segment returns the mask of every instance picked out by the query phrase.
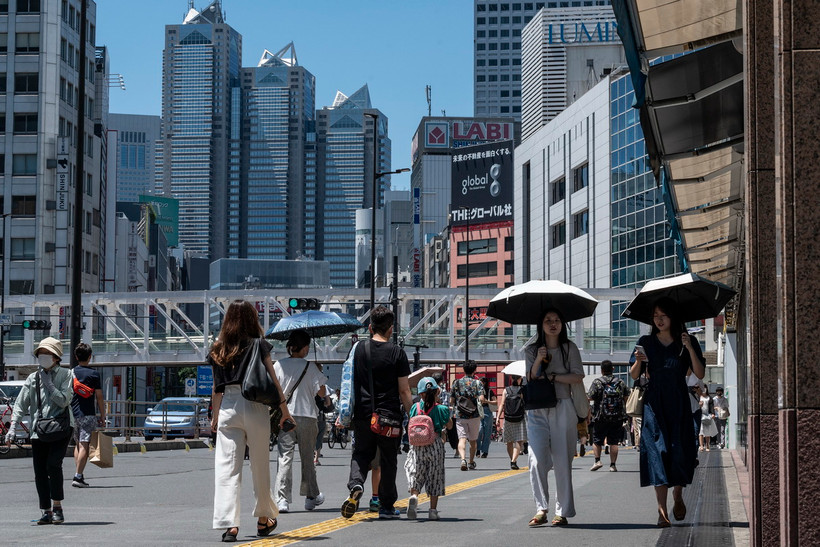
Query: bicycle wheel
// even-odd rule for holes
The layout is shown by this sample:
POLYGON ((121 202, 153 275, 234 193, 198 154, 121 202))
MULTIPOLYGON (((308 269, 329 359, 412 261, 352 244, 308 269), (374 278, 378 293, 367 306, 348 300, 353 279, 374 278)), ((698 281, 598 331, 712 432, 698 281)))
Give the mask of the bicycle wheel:
POLYGON ((335 444, 336 438, 336 432, 335 428, 333 429, 332 429, 327 441, 328 447, 332 449, 333 449, 335 444))
POLYGON ((345 449, 347 444, 347 436, 346 432, 342 432, 339 436, 339 441, 340 447, 341 449, 345 449))

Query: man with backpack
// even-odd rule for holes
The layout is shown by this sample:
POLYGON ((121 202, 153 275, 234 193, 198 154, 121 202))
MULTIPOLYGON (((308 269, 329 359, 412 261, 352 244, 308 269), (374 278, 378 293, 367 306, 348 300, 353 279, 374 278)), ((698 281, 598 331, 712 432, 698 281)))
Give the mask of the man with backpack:
POLYGON ((610 472, 617 472, 616 463, 619 445, 624 439, 624 430, 623 423, 626 417, 625 402, 628 395, 628 389, 624 381, 613 376, 614 367, 611 361, 605 359, 601 364, 602 376, 594 380, 586 396, 593 402, 593 429, 592 438, 595 461, 590 470, 595 472, 604 465, 600 462, 601 451, 605 441, 609 445, 610 463, 610 472))
POLYGON ((89 449, 92 432, 99 426, 103 427, 105 423, 105 410, 99 372, 88 366, 92 353, 91 347, 84 343, 79 343, 74 351, 78 364, 72 371, 72 383, 73 395, 71 406, 75 421, 74 436, 75 445, 74 454, 76 471, 71 485, 78 488, 85 488, 89 486, 84 477, 83 472, 89 457, 89 449), (99 413, 98 417, 95 411, 95 400, 99 413))
POLYGON ((477 447, 477 442, 483 410, 482 406, 485 400, 483 387, 480 381, 474 377, 477 366, 474 361, 469 361, 463 365, 464 376, 453 383, 451 391, 451 404, 454 408, 457 420, 456 425, 459 440, 458 449, 461 460, 460 470, 464 471, 476 469, 475 458, 477 447), (466 458, 466 442, 470 441, 469 465, 466 458))

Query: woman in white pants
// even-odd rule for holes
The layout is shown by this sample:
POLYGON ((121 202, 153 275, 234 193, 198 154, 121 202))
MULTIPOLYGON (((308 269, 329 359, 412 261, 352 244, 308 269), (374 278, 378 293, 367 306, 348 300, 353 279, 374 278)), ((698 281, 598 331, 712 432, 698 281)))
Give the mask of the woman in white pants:
MULTIPOLYGON (((269 406, 246 400, 241 393, 241 384, 245 375, 244 356, 253 338, 262 338, 263 333, 256 309, 248 301, 236 300, 231 303, 225 315, 219 337, 210 350, 208 359, 213 369, 214 378, 212 400, 213 414, 211 426, 217 434, 215 468, 215 481, 213 527, 226 530, 222 535, 222 542, 236 542, 239 523, 240 487, 245 447, 248 445, 255 503, 253 514, 257 519, 257 536, 269 536, 276 527, 278 512, 271 492, 269 458, 270 419, 269 406)), ((274 371, 270 353, 272 346, 263 338, 259 345, 268 373, 277 385, 282 403, 283 423, 291 418, 274 371)))
POLYGON ((554 407, 527 410, 527 434, 529 441, 529 467, 530 479, 537 510, 536 515, 529 521, 529 526, 538 526, 546 524, 549 506, 548 471, 553 468, 555 475, 556 491, 555 515, 552 521, 554 527, 568 524, 567 518, 576 516, 572 483, 572 462, 575 451, 577 431, 577 416, 570 392, 570 384, 582 382, 584 375, 580 353, 576 345, 568 339, 565 323, 557 310, 547 310, 542 318, 536 342, 526 348, 527 382, 546 379, 554 383, 557 401, 554 407))

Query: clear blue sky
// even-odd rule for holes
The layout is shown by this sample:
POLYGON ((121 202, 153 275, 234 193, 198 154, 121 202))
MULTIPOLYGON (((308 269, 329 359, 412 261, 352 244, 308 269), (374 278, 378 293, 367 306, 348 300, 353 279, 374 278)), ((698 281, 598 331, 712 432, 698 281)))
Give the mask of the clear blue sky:
MULTIPOLYGON (((274 53, 293 40, 300 64, 315 75, 317 84, 316 107, 330 106, 337 90, 350 95, 367 82, 374 105, 389 118, 389 134, 393 143, 392 168, 410 167, 410 142, 421 117, 427 114, 425 86, 432 85, 432 115, 473 116, 472 30, 473 0, 344 0, 222 0, 227 22, 243 36, 243 66, 256 66, 265 47, 274 53)), ((110 113, 161 115, 162 56, 165 24, 180 24, 188 7, 188 0, 97 0, 97 43, 109 47, 112 72, 124 75, 127 91, 111 88, 110 113)), ((393 189, 408 189, 409 173, 393 177, 393 189)), ((210 4, 209 0, 195 0, 195 7, 200 10, 210 4)))

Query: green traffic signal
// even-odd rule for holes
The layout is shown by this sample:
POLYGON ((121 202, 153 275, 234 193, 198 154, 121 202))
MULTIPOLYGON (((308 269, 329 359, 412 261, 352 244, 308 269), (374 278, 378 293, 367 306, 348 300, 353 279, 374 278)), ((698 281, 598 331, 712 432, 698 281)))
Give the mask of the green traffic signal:
POLYGON ((28 330, 50 330, 52 325, 50 321, 42 320, 23 320, 21 324, 22 328, 28 330))
POLYGON ((22 327, 25 329, 31 329, 31 327, 32 321, 28 320, 24 320, 22 323, 22 327))
POLYGON ((299 299, 295 298, 290 298, 289 301, 288 306, 293 309, 298 309, 299 307, 299 299))

